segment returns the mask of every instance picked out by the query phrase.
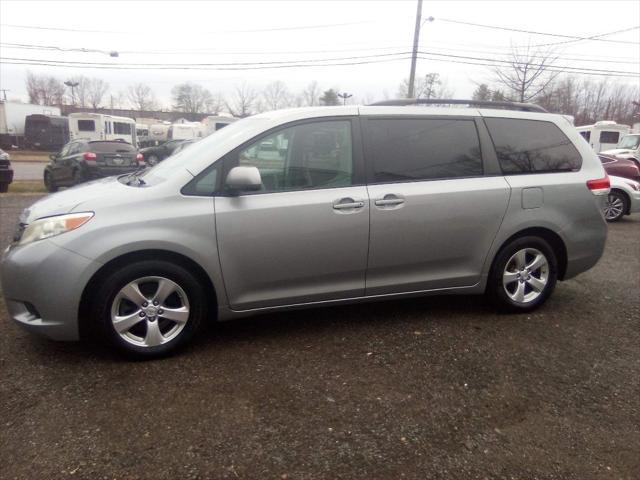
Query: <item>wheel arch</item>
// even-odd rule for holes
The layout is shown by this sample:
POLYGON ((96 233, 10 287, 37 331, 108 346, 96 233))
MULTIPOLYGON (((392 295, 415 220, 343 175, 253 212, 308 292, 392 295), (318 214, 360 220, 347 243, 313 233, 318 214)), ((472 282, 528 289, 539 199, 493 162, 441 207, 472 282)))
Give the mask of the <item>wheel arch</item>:
POLYGON ((563 280, 566 274, 568 258, 566 245, 562 238, 556 233, 548 228, 540 227, 529 227, 515 233, 506 239, 499 247, 496 251, 492 260, 491 269, 493 269, 496 259, 505 246, 516 239, 528 236, 537 236, 547 241, 555 253, 558 265, 558 279, 563 280))
POLYGON ((205 288, 210 301, 208 305, 207 318, 215 321, 218 301, 214 284, 204 269, 196 262, 183 254, 161 249, 146 249, 125 253, 110 260, 94 273, 83 289, 81 296, 78 315, 80 336, 86 338, 90 336, 93 330, 89 316, 91 298, 100 282, 122 265, 130 262, 144 260, 163 260, 175 263, 185 267, 196 276, 205 288))

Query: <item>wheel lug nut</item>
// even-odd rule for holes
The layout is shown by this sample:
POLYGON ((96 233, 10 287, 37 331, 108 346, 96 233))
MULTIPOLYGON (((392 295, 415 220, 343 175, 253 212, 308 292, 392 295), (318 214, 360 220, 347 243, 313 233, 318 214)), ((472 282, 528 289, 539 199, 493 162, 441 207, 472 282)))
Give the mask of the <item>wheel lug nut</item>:
POLYGON ((141 317, 145 317, 145 312, 140 312, 139 315, 141 317))
POLYGON ((158 314, 162 314, 165 312, 161 309, 159 309, 158 312, 158 314))
POLYGON ((153 301, 153 305, 157 306, 158 305, 158 301, 153 301))
POLYGON ((148 305, 148 303, 147 302, 143 302, 143 307, 147 307, 148 305))

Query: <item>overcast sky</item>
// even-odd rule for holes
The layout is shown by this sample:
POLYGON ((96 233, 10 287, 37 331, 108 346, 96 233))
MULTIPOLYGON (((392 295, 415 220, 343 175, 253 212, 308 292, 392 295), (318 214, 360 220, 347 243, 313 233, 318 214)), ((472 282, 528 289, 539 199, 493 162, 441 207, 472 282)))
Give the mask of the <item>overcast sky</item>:
MULTIPOLYGON (((355 99, 381 99, 385 90, 393 98, 402 79, 408 77, 410 61, 397 54, 411 50, 417 1, 260 1, 256 2, 118 1, 39 2, 0 0, 0 55, 4 60, 0 66, 0 88, 10 90, 7 97, 27 100, 24 82, 27 69, 65 79, 78 74, 103 78, 115 93, 138 81, 149 84, 164 105, 170 104, 170 88, 177 83, 189 81, 201 84, 213 92, 225 94, 244 81, 257 88, 281 79, 295 92, 316 79, 323 88, 333 87, 354 94, 355 99), (358 65, 239 70, 117 70, 14 65, 7 64, 9 58, 105 63, 109 65, 142 64, 220 63, 301 61, 358 57, 334 62, 376 62, 358 65), (9 47, 7 43, 68 48, 82 48, 121 52, 117 59, 103 53, 66 52, 9 47)), ((458 57, 504 59, 511 45, 565 43, 566 38, 456 24, 445 20, 451 20, 563 35, 586 37, 640 25, 640 1, 438 1, 424 0, 423 17, 434 16, 435 20, 422 26, 421 49, 438 55, 419 60, 418 73, 437 72, 446 79, 457 98, 469 97, 476 83, 493 81, 493 76, 487 67, 457 63, 451 61, 483 62, 458 57)), ((559 66, 640 73, 640 29, 602 38, 628 43, 585 41, 558 44, 559 66)), ((639 84, 638 77, 612 78, 612 81, 639 84)))

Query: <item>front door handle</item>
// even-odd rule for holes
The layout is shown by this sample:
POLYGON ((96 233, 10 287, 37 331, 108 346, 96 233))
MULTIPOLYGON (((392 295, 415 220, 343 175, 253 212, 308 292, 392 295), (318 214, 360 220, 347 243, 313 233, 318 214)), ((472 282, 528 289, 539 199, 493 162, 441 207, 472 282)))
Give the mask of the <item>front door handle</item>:
POLYGON ((381 199, 375 200, 374 205, 382 207, 395 206, 400 205, 405 203, 405 199, 401 197, 394 194, 387 194, 381 199))
POLYGON ((333 202, 333 209, 339 210, 352 209, 356 209, 364 207, 365 203, 363 200, 355 199, 347 197, 337 200, 333 202))

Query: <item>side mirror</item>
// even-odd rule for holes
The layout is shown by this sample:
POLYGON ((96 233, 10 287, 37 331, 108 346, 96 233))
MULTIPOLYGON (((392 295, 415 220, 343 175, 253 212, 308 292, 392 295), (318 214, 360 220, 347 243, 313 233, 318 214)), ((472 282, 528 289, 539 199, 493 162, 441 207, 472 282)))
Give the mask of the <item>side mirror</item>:
POLYGON ((50 154, 49 157, 52 161, 55 161, 57 158, 58 157, 57 154, 50 154))
POLYGON ((228 190, 241 192, 244 191, 259 191, 262 187, 262 182, 260 172, 256 167, 242 166, 237 166, 230 170, 225 181, 225 186, 228 190))

